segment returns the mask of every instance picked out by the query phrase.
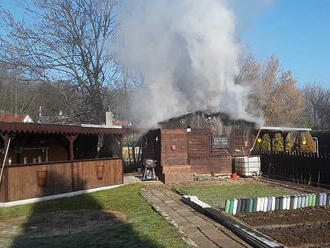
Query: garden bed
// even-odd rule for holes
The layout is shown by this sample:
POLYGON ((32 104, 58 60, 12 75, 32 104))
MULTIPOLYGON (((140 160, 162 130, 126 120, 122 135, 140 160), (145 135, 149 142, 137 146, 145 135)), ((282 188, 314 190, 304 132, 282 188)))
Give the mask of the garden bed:
POLYGON ((318 207, 290 210, 282 210, 270 212, 261 212, 244 214, 240 214, 235 217, 255 228, 259 231, 275 239, 289 247, 322 247, 330 245, 330 206, 318 207))

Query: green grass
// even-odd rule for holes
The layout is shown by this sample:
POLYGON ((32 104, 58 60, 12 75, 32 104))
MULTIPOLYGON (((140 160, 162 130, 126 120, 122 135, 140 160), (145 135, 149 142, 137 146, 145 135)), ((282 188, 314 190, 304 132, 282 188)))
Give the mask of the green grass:
POLYGON ((13 240, 4 239, 0 240, 0 247, 32 247, 36 248, 41 247, 80 247, 147 247, 187 247, 187 246, 176 231, 161 216, 154 212, 150 205, 139 195, 142 184, 136 184, 132 185, 128 185, 113 189, 74 197, 55 200, 39 203, 0 209, 0 220, 20 216, 29 216, 37 214, 65 210, 92 209, 104 209, 122 212, 127 216, 127 221, 115 226, 108 226, 91 232, 75 234, 53 238, 30 238, 23 235, 17 237, 13 240))
POLYGON ((258 197, 267 196, 272 196, 289 195, 297 193, 297 191, 291 190, 286 188, 271 186, 271 187, 261 183, 256 183, 252 182, 250 183, 218 185, 205 185, 183 186, 179 186, 175 188, 185 194, 189 195, 193 195, 197 196, 201 200, 207 203, 213 207, 219 208, 223 208, 227 199, 242 198, 258 197))

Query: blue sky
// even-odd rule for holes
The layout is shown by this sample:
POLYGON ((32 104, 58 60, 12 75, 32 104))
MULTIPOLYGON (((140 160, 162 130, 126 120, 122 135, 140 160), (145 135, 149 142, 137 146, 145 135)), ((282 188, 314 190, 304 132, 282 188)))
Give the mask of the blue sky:
POLYGON ((272 3, 272 5, 266 8, 253 17, 253 22, 250 28, 243 32, 241 38, 243 42, 248 44, 252 52, 256 56, 258 60, 264 60, 273 54, 280 58, 280 61, 283 68, 292 70, 299 86, 303 85, 310 82, 319 82, 325 87, 330 89, 330 0, 277 0, 272 3))
MULTIPOLYGON (((283 69, 289 69, 293 71, 295 77, 298 81, 298 85, 302 86, 308 83, 312 83, 317 82, 330 89, 330 0, 228 0, 232 5, 236 6, 238 22, 241 23, 240 38, 243 43, 247 45, 258 60, 264 61, 273 54, 279 57, 283 69)), ((11 9, 16 16, 21 16, 24 12, 18 8, 14 0, 0 0, 0 6, 11 9)))

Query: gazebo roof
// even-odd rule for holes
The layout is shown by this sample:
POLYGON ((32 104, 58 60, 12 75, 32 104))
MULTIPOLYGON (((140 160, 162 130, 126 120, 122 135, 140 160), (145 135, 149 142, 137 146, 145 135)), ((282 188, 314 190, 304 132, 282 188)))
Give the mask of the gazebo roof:
POLYGON ((127 128, 123 128, 119 126, 106 126, 85 124, 79 125, 70 125, 48 124, 25 123, 9 122, 0 122, 0 134, 19 133, 24 133, 47 134, 54 134, 73 135, 86 134, 86 135, 109 134, 125 134, 129 131, 127 128))

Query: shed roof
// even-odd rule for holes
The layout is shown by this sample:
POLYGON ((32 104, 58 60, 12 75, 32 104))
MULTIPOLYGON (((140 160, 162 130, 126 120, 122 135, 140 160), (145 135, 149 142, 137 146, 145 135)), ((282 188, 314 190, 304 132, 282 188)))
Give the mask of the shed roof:
POLYGON ((9 133, 28 133, 51 134, 61 134, 68 135, 89 134, 93 135, 102 134, 125 134, 128 132, 128 128, 102 126, 98 125, 70 125, 48 124, 22 123, 10 122, 0 122, 0 133, 4 134, 9 133))

